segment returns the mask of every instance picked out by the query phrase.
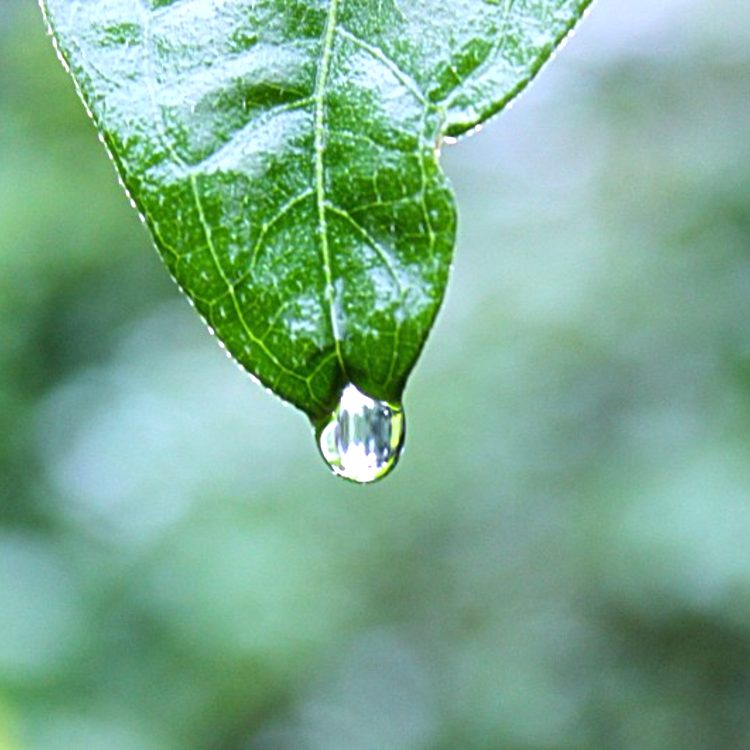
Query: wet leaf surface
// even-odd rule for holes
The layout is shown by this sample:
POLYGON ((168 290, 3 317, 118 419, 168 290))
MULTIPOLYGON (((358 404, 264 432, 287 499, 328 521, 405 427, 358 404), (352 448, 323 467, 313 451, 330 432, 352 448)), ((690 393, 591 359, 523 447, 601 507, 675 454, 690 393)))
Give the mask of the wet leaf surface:
POLYGON ((44 0, 43 7, 58 47, 117 166, 122 181, 148 225, 168 269, 234 359, 268 387, 318 422, 331 412, 348 382, 372 398, 398 403, 443 298, 453 252, 456 218, 452 194, 437 160, 443 137, 460 135, 499 110, 524 87, 578 19, 591 0, 401 2, 253 2, 246 0, 103 0, 96 2, 44 0))

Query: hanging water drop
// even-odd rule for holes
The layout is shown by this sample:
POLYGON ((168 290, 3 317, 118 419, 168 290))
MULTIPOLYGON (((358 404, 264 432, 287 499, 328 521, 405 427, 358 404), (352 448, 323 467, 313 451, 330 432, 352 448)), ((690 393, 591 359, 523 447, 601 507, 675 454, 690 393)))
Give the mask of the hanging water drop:
POLYGON ((404 443, 405 425, 403 412, 400 406, 370 398, 350 383, 343 389, 339 404, 329 420, 319 431, 319 448, 324 458, 332 470, 339 475, 356 482, 367 483, 383 477, 392 470, 398 459, 404 443))

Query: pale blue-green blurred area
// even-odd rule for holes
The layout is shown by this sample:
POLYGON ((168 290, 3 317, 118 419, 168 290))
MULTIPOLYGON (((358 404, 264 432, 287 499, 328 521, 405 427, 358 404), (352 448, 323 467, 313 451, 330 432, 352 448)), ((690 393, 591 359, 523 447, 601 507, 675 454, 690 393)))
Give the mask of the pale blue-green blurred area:
POLYGON ((460 238, 451 288, 440 319, 406 393, 409 445, 395 474, 373 487, 353 487, 326 472, 305 419, 247 380, 221 352, 168 279, 51 49, 33 2, 5 0, 0 8, 0 750, 160 749, 337 750, 447 748, 744 748, 750 736, 750 5, 746 2, 601 0, 577 34, 525 96, 481 133, 443 150, 460 205, 460 238))

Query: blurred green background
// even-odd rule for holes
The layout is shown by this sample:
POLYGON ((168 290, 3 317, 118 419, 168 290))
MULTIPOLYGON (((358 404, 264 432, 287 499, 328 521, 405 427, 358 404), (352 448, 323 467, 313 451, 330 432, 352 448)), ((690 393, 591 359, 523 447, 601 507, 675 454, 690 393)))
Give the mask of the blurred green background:
POLYGON ((601 0, 570 44, 509 112, 443 154, 460 206, 460 238, 452 283, 441 317, 407 391, 408 446, 398 471, 376 487, 354 487, 327 473, 304 417, 251 383, 221 352, 164 272, 51 48, 34 2, 3 0, 0 6, 0 750, 199 749, 380 750, 422 748, 750 748, 750 4, 745 0, 601 0))

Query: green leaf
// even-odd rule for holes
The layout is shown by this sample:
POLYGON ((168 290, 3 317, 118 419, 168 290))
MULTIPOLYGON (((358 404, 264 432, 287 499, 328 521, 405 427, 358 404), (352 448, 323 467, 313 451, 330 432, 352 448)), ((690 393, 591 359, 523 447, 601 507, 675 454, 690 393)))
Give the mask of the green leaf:
POLYGON ((445 293, 455 237, 455 211, 451 191, 437 161, 442 138, 462 134, 498 111, 526 85, 579 18, 592 0, 368 0, 41 0, 58 48, 117 166, 121 179, 148 226, 170 272, 229 352, 249 373, 318 422, 331 413, 348 382, 375 399, 398 403, 445 293))

